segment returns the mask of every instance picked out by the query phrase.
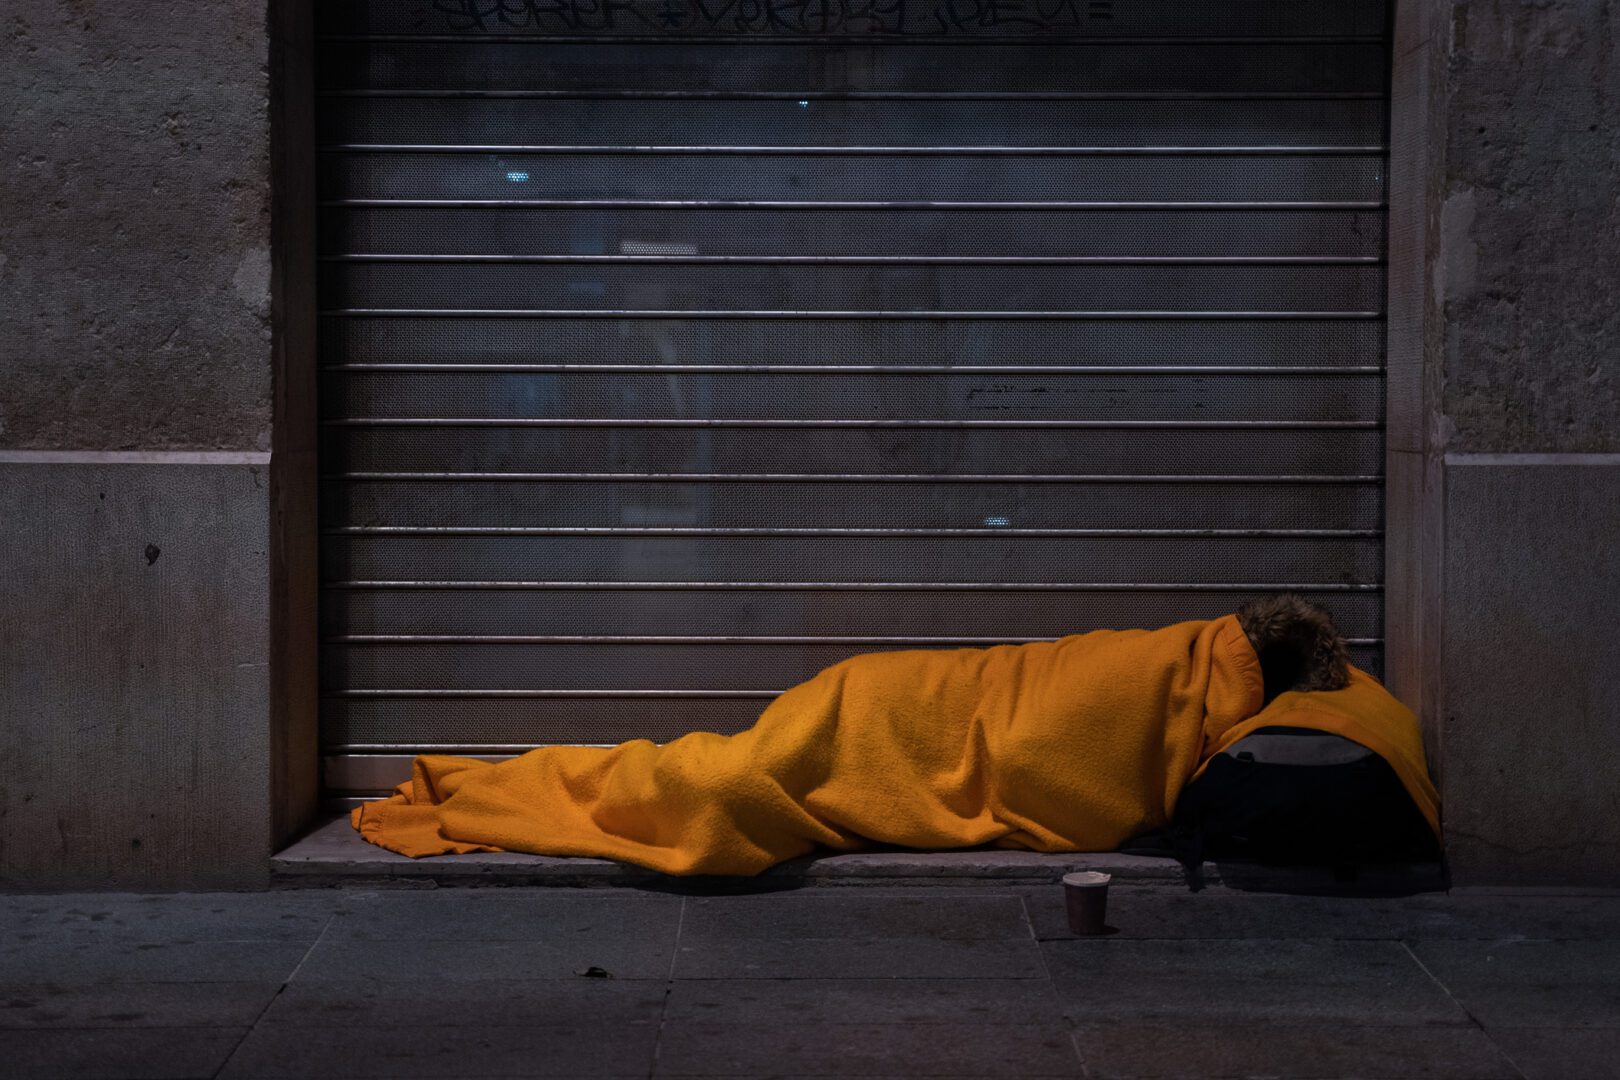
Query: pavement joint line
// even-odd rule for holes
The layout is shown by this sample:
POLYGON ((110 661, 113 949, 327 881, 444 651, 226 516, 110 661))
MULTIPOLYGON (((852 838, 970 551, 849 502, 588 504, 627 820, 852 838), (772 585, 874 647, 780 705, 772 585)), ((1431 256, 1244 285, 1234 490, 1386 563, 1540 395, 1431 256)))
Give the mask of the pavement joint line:
POLYGON ((246 1029, 237 1043, 211 1075, 215 1080, 226 1070, 247 1040, 258 1028, 259 1024, 305 963, 309 957, 325 937, 332 924, 337 920, 338 916, 335 912, 328 915, 320 931, 290 973, 282 980, 281 984, 246 1029))
POLYGON ((1422 961, 1411 947, 1408 941, 1403 938, 1399 942, 1411 959, 1428 978, 1445 993, 1447 997, 1469 1020, 1497 1052, 1511 1067, 1520 1080, 1528 1080, 1527 1075, 1518 1064, 1494 1038, 1489 1031, 1472 1012, 1457 999, 1446 984, 1435 975, 1422 961))
POLYGON ((675 973, 679 957, 685 916, 690 901, 689 897, 681 896, 680 905, 671 953, 671 960, 666 979, 665 995, 661 1005, 659 1021, 651 1056, 648 1073, 648 1080, 653 1080, 658 1074, 659 1057, 662 1047, 662 1042, 667 1021, 668 1006, 675 987, 675 973))
POLYGON ((1084 1053, 1081 1048, 1076 1024, 1057 992, 1055 981, 1052 976, 1047 955, 1035 926, 1026 894, 1014 894, 1018 901, 1027 927, 1040 959, 1046 987, 1069 1032, 1069 1044, 1080 1066, 1082 1078, 1090 1079, 1091 1073, 1084 1053))

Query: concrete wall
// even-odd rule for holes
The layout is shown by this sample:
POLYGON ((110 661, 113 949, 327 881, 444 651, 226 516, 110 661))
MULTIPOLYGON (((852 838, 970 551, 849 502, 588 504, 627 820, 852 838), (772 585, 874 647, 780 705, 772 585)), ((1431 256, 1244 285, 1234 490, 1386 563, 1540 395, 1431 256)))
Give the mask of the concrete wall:
POLYGON ((38 888, 226 886, 258 885, 269 845, 268 635, 267 467, 253 455, 176 456, 83 455, 0 459, 0 549, 8 553, 6 574, 0 575, 0 610, 7 612, 0 648, 0 735, 6 767, 0 781, 0 885, 38 888))
POLYGON ((1446 466, 1447 574, 1443 793, 1446 801, 1447 847, 1456 879, 1464 883, 1620 885, 1620 615, 1620 459, 1579 464, 1558 460, 1453 455, 1446 466))
MULTIPOLYGON (((237 887, 263 884, 268 852, 310 803, 314 742, 310 716, 286 703, 312 694, 310 647, 290 661, 285 627, 306 620, 315 599, 307 479, 314 473, 309 404, 309 237, 284 174, 275 191, 280 221, 272 239, 272 108, 298 113, 274 93, 272 37, 297 21, 296 4, 177 5, 80 1, 6 11, 0 37, 0 369, 0 761, 0 887, 237 887)), ((1620 244, 1620 63, 1614 5, 1592 1, 1400 0, 1395 50, 1390 309, 1390 681, 1420 709, 1446 801, 1448 852, 1461 883, 1620 883, 1620 707, 1613 684, 1620 631, 1615 541, 1620 534, 1620 244)), ((288 86, 308 78, 297 48, 281 52, 288 86)))
POLYGON ((1620 15, 1611 4, 1591 0, 1527 3, 1457 3, 1452 20, 1445 187, 1439 209, 1442 250, 1434 285, 1445 306, 1444 398, 1448 452, 1620 452, 1620 238, 1620 55, 1616 54, 1620 15))
POLYGON ((0 552, 0 863, 0 887, 180 887, 261 885, 272 837, 270 802, 268 467, 272 421, 269 42, 263 1, 155 5, 83 0, 72 3, 7 7, 0 30, 0 343, 0 552))
POLYGON ((1620 97, 1620 11, 1594 0, 1535 3, 1417 0, 1401 4, 1397 42, 1391 254, 1391 583, 1392 641, 1400 641, 1391 674, 1401 696, 1421 704, 1445 802, 1448 856, 1461 884, 1620 884, 1620 648, 1620 576, 1615 551, 1620 532, 1620 302, 1620 127, 1612 119, 1620 97))
POLYGON ((271 433, 270 324, 270 165, 266 20, 263 0, 208 5, 93 2, 9 7, 0 33, 0 201, 0 356, 6 371, 6 393, 0 397, 0 444, 7 448, 269 450, 271 433))

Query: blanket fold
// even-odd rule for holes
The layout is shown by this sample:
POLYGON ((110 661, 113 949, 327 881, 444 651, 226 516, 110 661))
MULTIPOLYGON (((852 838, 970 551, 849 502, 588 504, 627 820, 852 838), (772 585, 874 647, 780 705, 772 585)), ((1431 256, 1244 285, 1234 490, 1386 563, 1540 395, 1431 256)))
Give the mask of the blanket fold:
POLYGON ((1373 677, 1351 665, 1349 687, 1335 691, 1287 692, 1277 695, 1262 711, 1217 735, 1193 779, 1202 774, 1209 759, 1260 728, 1273 726, 1310 728, 1336 734, 1363 745, 1387 761, 1438 839, 1441 834, 1438 793, 1428 773, 1419 724, 1416 716, 1373 677))
POLYGON ((994 846, 1049 852, 1104 851, 1170 821, 1180 790, 1218 745, 1260 709, 1263 687, 1259 663, 1234 615, 1154 630, 1100 631, 1022 645, 867 653, 834 665, 774 699, 751 729, 729 736, 697 731, 662 745, 638 739, 612 747, 547 746, 499 764, 434 754, 416 758, 412 777, 388 799, 356 808, 350 819, 366 840, 409 856, 498 850, 612 858, 672 874, 750 875, 821 846, 848 852, 873 842, 928 849, 994 846))

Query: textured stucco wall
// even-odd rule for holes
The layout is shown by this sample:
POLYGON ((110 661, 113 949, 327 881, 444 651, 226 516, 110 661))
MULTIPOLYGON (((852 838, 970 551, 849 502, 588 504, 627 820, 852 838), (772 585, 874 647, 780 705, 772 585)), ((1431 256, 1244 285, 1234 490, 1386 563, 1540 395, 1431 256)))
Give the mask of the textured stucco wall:
POLYGON ((0 452, 0 820, 0 888, 178 888, 263 886, 272 836, 270 527, 271 331, 269 40, 264 2, 7 4, 0 13, 0 452))
POLYGON ((1446 449, 1453 452, 1620 452, 1620 113, 1620 11, 1599 0, 1491 0, 1456 4, 1452 13, 1445 191, 1438 215, 1442 250, 1434 284, 1445 305, 1445 383, 1446 449))
POLYGON ((80 1, 60 4, 7 5, 0 17, 0 262, 0 366, 6 381, 0 400, 0 447, 100 449, 269 449, 271 425, 268 50, 264 0, 222 0, 216 3, 80 1))
POLYGON ((266 465, 241 462, 8 461, 0 454, 0 549, 8 554, 0 579, 0 753, 0 889, 262 887, 271 839, 268 791, 270 783, 266 465))
POLYGON ((1455 878, 1463 883, 1620 885, 1620 682, 1620 543, 1620 462, 1577 466, 1461 461, 1448 468, 1446 509, 1449 525, 1445 728, 1448 853, 1455 878))
MULTIPOLYGON (((1611 686, 1619 667, 1615 545, 1620 526, 1620 233, 1620 56, 1620 9, 1600 0, 1536 2, 1422 0, 1432 17, 1429 105, 1442 118, 1427 152, 1424 268, 1431 292, 1422 330, 1423 415, 1404 431, 1430 475, 1441 469, 1440 485, 1428 484, 1414 563, 1432 564, 1425 617, 1439 617, 1439 636, 1419 652, 1423 675, 1439 690, 1423 703, 1444 796, 1448 855, 1460 884, 1620 885, 1620 703, 1611 686)), ((1402 458, 1392 451, 1392 482, 1402 458)))

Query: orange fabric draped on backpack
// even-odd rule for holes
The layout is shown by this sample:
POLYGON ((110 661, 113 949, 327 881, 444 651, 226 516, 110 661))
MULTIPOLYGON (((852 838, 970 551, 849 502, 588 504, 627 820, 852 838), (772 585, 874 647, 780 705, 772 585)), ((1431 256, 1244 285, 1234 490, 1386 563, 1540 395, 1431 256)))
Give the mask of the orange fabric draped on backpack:
MULTIPOLYGON (((1263 686, 1259 663, 1234 615, 1155 630, 1095 631, 1046 642, 967 649, 893 651, 852 656, 778 696, 750 729, 730 736, 697 731, 662 745, 638 739, 612 747, 548 746, 500 763, 425 754, 391 798, 357 807, 350 819, 367 841, 409 856, 505 850, 550 855, 607 857, 671 874, 749 875, 821 847, 850 852, 874 842, 932 850, 989 845, 1046 852, 1104 851, 1168 822, 1185 782, 1260 711, 1263 686)), ((1412 720, 1413 739, 1384 735, 1396 756, 1415 754, 1415 775, 1428 784, 1412 720)), ((1332 707, 1306 716, 1307 725, 1333 729, 1344 717, 1332 707)), ((1401 726, 1391 712, 1373 727, 1401 726)))

